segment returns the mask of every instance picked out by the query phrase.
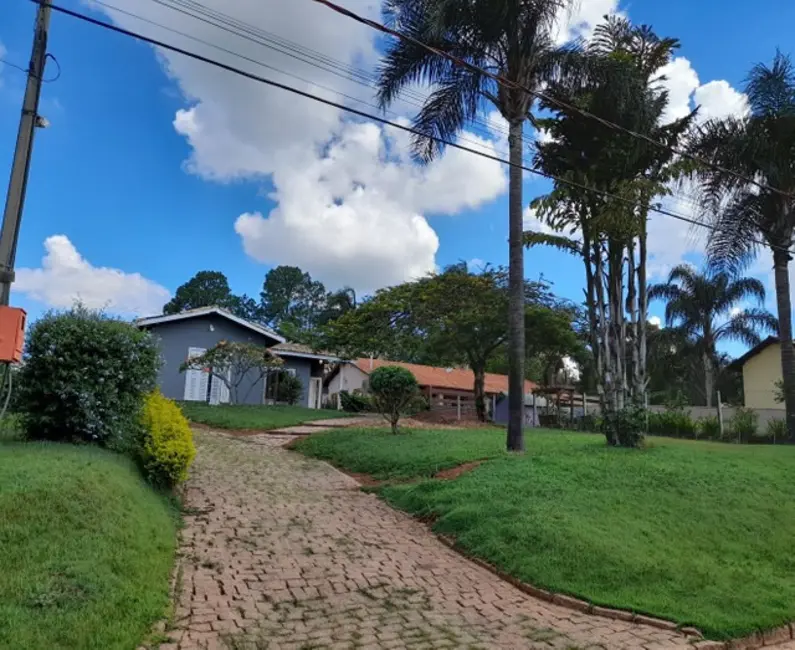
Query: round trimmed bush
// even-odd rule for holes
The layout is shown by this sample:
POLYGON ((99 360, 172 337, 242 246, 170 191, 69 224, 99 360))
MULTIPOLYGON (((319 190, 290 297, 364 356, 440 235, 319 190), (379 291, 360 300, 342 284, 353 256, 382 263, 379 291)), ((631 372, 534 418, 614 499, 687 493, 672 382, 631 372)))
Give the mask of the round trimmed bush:
POLYGON ((147 395, 141 417, 141 438, 138 446, 141 466, 146 476, 153 484, 163 487, 172 487, 184 481, 187 477, 187 471, 196 454, 192 433, 189 423, 176 403, 162 395, 158 389, 147 395))
POLYGON ((152 336, 131 324, 79 305, 67 311, 47 313, 30 327, 25 352, 24 363, 19 373, 19 391, 17 405, 22 414, 25 433, 28 438, 74 442, 92 442, 128 452, 135 443, 144 396, 154 388, 160 360, 158 348, 152 336))
POLYGON ((417 395, 418 387, 416 379, 412 373, 406 369, 399 366, 383 366, 370 373, 369 389, 373 397, 374 404, 380 413, 389 421, 393 433, 398 433, 398 422, 401 415, 409 410, 417 395))

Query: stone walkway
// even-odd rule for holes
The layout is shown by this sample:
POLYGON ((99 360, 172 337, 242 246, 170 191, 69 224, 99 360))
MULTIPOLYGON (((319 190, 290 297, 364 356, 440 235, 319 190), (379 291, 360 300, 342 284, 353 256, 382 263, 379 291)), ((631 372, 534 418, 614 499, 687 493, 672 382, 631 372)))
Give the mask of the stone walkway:
POLYGON ((532 598, 442 545, 424 526, 359 490, 356 481, 323 463, 280 448, 289 437, 265 435, 242 439, 199 430, 196 435, 199 451, 186 494, 186 526, 182 532, 179 598, 170 643, 161 644, 161 650, 217 649, 238 650, 285 649, 465 648, 470 650, 495 648, 561 650, 609 649, 656 650, 691 647, 683 636, 657 629, 583 614, 532 598))

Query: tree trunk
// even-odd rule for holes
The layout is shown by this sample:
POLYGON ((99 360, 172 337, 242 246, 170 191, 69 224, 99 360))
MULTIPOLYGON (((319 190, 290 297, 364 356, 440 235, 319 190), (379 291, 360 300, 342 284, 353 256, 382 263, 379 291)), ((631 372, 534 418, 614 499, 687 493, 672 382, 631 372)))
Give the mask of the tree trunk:
POLYGON ((511 164, 509 172, 509 334, 508 349, 509 371, 509 418, 507 436, 507 451, 524 451, 524 363, 525 359, 524 272, 522 174, 523 120, 512 120, 509 126, 509 157, 511 164))
POLYGON ((637 271, 638 285, 638 303, 639 308, 638 319, 639 330, 638 335, 638 368, 635 379, 636 383, 635 392, 639 404, 645 404, 645 399, 647 384, 647 329, 648 307, 648 292, 646 272, 647 256, 647 218, 644 214, 639 241, 639 258, 637 271))
POLYGON ((714 386, 714 371, 711 357, 708 352, 703 352, 704 377, 705 397, 706 407, 710 408, 713 404, 713 395, 715 391, 714 386))
POLYGON ((485 384, 485 364, 473 363, 472 368, 474 375, 474 393, 476 413, 478 421, 482 422, 486 422, 485 384))
POLYGON ((787 252, 774 251, 774 267, 775 283, 779 328, 779 335, 781 354, 781 363, 788 435, 790 440, 795 440, 795 349, 793 343, 791 304, 788 268, 790 256, 787 252))

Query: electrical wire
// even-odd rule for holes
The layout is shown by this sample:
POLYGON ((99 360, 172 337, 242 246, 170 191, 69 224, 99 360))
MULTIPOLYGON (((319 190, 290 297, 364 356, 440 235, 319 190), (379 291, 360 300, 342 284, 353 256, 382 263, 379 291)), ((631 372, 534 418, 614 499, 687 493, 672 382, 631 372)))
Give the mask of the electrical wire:
MULTIPOLYGON (((45 60, 49 58, 54 61, 57 67, 57 72, 55 77, 51 79, 41 79, 41 83, 51 83, 58 80, 61 75, 61 68, 55 56, 49 53, 45 55, 45 60)), ((0 57, 0 64, 8 65, 10 67, 18 70, 26 74, 30 74, 29 68, 25 68, 0 57)))
MULTIPOLYGON (((96 4, 165 30, 172 33, 239 58, 257 65, 322 89, 345 98, 351 101, 356 102, 374 109, 379 110, 378 106, 370 102, 344 93, 296 74, 292 73, 245 55, 179 30, 167 26, 142 16, 115 6, 100 0, 92 0, 96 4)), ((483 145, 462 135, 461 140, 477 146, 483 145)), ((395 117, 401 117, 397 112, 388 111, 395 117)), ((161 4, 158 0, 152 0, 161 4)))
MULTIPOLYGON (((155 3, 252 42, 273 49, 267 42, 273 42, 280 46, 286 47, 297 56, 277 50, 276 51, 323 70, 373 89, 377 88, 376 78, 368 72, 276 35, 217 10, 205 6, 194 0, 150 0, 155 3), (344 75, 301 58, 298 54, 306 55, 311 59, 332 65, 337 71, 342 70, 344 75), (237 31, 239 29, 258 38, 253 38, 237 31), (349 71, 355 78, 345 76, 349 71), (201 16, 191 13, 196 10, 201 16), (258 39, 265 39, 265 43, 258 39), (184 9, 190 7, 191 11, 184 9)), ((361 99, 355 98, 299 76, 282 70, 188 34, 176 30, 141 16, 106 3, 101 0, 94 0, 95 3, 228 53, 246 60, 319 87, 380 111, 380 107, 361 99)), ((474 122, 480 126, 490 138, 495 130, 508 138, 508 130, 500 125, 476 118, 474 122)), ((700 209, 701 205, 697 196, 683 194, 672 194, 671 197, 684 205, 700 209)), ((401 94, 416 100, 406 102, 420 109, 427 98, 419 93, 404 89, 401 94)), ((482 147, 481 142, 475 142, 464 136, 459 136, 459 140, 482 147)), ((528 142, 526 147, 532 151, 537 151, 536 142, 528 142)), ((495 147, 495 150, 507 156, 507 150, 495 147)), ((401 117, 393 111, 383 111, 396 117, 401 117)), ((530 164, 523 154, 522 159, 523 163, 530 164)))
POLYGON ((744 182, 789 198, 795 198, 792 194, 718 165, 684 150, 664 143, 600 117, 584 109, 577 107, 513 81, 473 65, 466 61, 375 21, 364 17, 329 0, 310 0, 328 8, 335 12, 381 32, 417 46, 444 58, 459 66, 483 75, 512 90, 520 90, 536 98, 596 121, 609 128, 644 141, 720 172, 734 176, 744 182))
MULTIPOLYGON (((577 182, 509 161, 484 151, 470 148, 453 141, 425 134, 415 128, 380 117, 313 94, 303 90, 272 80, 210 58, 112 24, 104 22, 87 15, 53 4, 49 4, 51 10, 67 15, 79 20, 191 58, 238 75, 338 109, 402 131, 425 137, 430 137, 439 143, 452 148, 468 152, 486 159, 513 167, 519 168, 532 174, 592 193, 633 207, 637 207, 633 201, 600 189, 587 186, 577 182)), ((676 219, 683 222, 715 232, 717 229, 713 226, 660 207, 650 206, 649 211, 676 219)), ((756 244, 779 249, 759 240, 751 240, 756 244)), ((780 249, 789 253, 795 252, 788 249, 780 249)), ((31 0, 38 3, 42 0, 31 0)))

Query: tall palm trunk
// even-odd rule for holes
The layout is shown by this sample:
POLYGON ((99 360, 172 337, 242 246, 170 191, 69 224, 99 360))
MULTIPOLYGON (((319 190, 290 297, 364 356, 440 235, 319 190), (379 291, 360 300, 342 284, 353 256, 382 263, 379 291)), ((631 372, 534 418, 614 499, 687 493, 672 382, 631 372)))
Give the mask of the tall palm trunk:
POLYGON ((508 345, 509 367, 509 416, 507 436, 507 451, 524 451, 524 362, 525 358, 524 273, 522 172, 523 120, 513 119, 509 125, 509 158, 511 165, 509 172, 509 340, 508 345))
POLYGON ((711 356, 706 350, 703 354, 704 378, 705 395, 706 407, 710 408, 713 404, 713 397, 715 390, 714 369, 711 356))
POLYGON ((790 258, 789 253, 776 250, 774 254, 774 270, 779 329, 779 335, 781 354, 781 362, 788 435, 791 440, 795 440, 795 348, 793 348, 793 341, 789 274, 788 269, 790 258))

